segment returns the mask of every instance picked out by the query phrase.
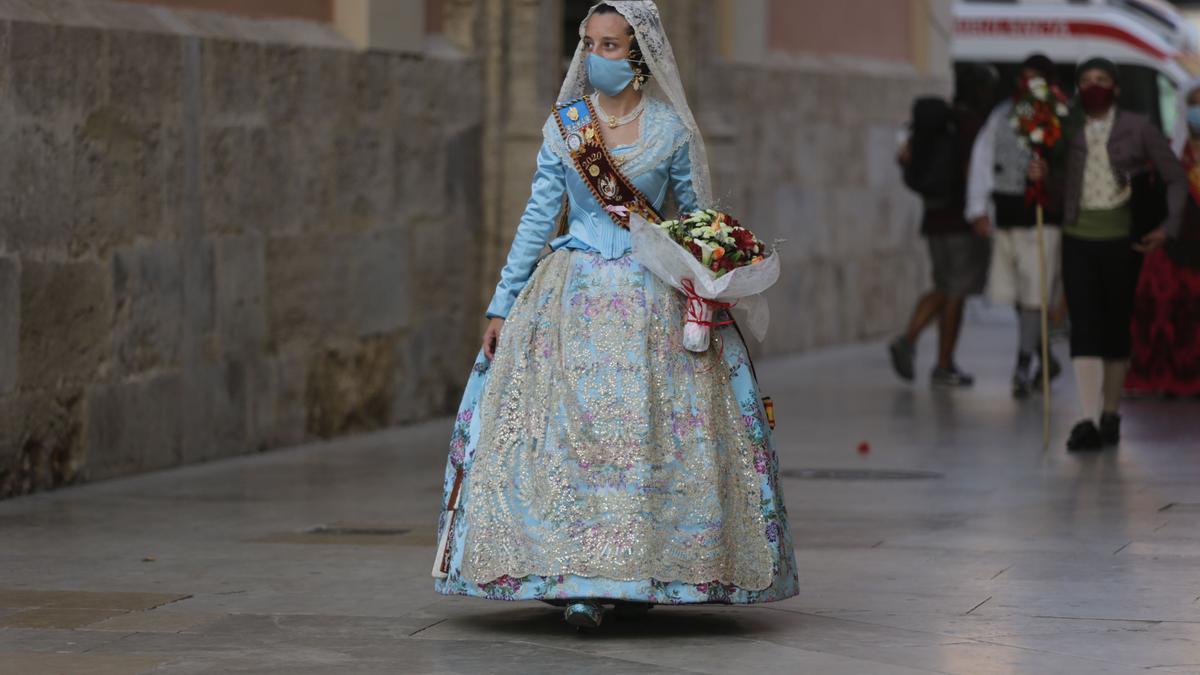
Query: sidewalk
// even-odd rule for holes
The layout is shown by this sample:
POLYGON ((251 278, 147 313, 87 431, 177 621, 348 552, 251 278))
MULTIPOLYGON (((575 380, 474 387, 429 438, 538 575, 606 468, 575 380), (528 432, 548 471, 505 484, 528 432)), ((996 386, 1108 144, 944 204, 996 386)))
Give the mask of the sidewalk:
POLYGON ((607 622, 595 635, 577 635, 546 605, 438 597, 429 574, 450 421, 0 502, 0 674, 53 673, 414 673, 715 673, 858 675, 881 673, 1054 674, 1200 673, 1200 402, 1132 400, 1127 406, 1122 448, 1093 456, 1069 456, 1061 446, 1078 413, 1068 371, 1055 385, 1052 448, 1041 452, 1040 398, 1017 404, 1007 393, 1013 327, 997 313, 975 313, 963 339, 960 364, 979 378, 970 391, 932 391, 926 382, 933 342, 921 344, 920 383, 904 386, 892 375, 881 343, 758 363, 764 390, 776 399, 779 427, 776 439, 801 573, 802 594, 790 601, 757 607, 655 608, 642 623, 607 622), (857 480, 824 480, 816 469, 919 473, 847 475, 857 480))

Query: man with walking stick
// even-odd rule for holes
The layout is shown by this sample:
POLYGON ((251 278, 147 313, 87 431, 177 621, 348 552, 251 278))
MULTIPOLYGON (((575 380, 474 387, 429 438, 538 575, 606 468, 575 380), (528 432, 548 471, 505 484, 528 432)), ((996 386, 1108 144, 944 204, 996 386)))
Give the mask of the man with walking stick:
POLYGON ((1057 117, 1065 116, 1067 112, 1055 85, 1055 66, 1048 57, 1036 53, 1024 61, 1018 76, 1016 96, 997 105, 974 143, 969 170, 966 217, 979 234, 995 238, 989 276, 989 295, 994 303, 1015 306, 1018 322, 1018 340, 1016 361, 1011 383, 1013 397, 1025 398, 1041 384, 1058 375, 1061 367, 1042 338, 1042 310, 1048 296, 1044 288, 1052 286, 1058 270, 1059 231, 1056 226, 1061 210, 1061 182, 1054 176, 1031 182, 1028 175, 1035 152, 1058 139, 1041 136, 1030 142, 1031 129, 1019 127, 1018 113, 1025 111, 1032 83, 1044 88, 1047 96, 1056 99, 1052 106, 1057 117), (1034 356, 1041 353, 1037 373, 1031 372, 1034 356), (1041 228, 1037 216, 1039 207, 1043 215, 1041 228))

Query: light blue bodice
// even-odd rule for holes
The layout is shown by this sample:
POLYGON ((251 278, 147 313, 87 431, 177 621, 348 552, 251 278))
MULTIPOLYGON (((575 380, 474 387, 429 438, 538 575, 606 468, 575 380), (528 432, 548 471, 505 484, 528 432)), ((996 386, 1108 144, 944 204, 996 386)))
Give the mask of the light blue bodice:
MULTIPOLYGON (((487 312, 488 317, 506 317, 520 292, 528 281, 543 249, 548 243, 552 249, 566 248, 596 251, 608 259, 620 258, 630 251, 630 232, 614 223, 577 173, 552 114, 543 129, 544 142, 539 153, 530 197, 520 222, 501 277, 487 312), (564 191, 569 201, 569 233, 550 241, 557 227, 564 191)), ((661 213, 669 188, 681 213, 689 213, 698 207, 692 183, 689 143, 691 134, 668 105, 647 96, 638 143, 612 148, 611 153, 622 163, 621 170, 661 213)))

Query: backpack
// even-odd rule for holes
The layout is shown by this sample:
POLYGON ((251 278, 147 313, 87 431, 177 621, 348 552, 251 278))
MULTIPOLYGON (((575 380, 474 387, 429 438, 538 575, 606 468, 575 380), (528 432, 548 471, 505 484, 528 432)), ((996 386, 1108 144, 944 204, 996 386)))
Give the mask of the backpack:
POLYGON ((955 205, 961 186, 957 132, 950 107, 943 99, 928 97, 918 99, 914 102, 913 109, 912 133, 909 142, 910 158, 903 168, 903 178, 906 185, 923 198, 926 209, 945 209, 955 205))

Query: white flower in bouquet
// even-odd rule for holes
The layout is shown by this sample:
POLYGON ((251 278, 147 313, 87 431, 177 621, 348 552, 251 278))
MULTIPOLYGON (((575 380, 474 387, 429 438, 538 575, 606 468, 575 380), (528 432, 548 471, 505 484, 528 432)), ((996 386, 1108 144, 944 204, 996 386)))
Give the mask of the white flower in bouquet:
POLYGON ((1050 91, 1047 81, 1044 78, 1036 77, 1028 80, 1028 88, 1033 97, 1040 101, 1047 101, 1050 91))
POLYGON ((696 211, 685 219, 652 224, 634 213, 630 221, 633 257, 667 284, 681 291, 686 298, 687 310, 681 342, 687 350, 704 353, 709 347, 712 328, 728 323, 714 314, 736 305, 747 313, 747 325, 759 340, 764 339, 770 311, 760 294, 776 282, 779 275, 778 252, 767 250, 765 245, 731 216, 711 210, 696 211))
POLYGON ((1029 141, 1035 145, 1040 144, 1044 141, 1045 137, 1044 130, 1041 128, 1036 128, 1030 132, 1029 137, 1029 141))

